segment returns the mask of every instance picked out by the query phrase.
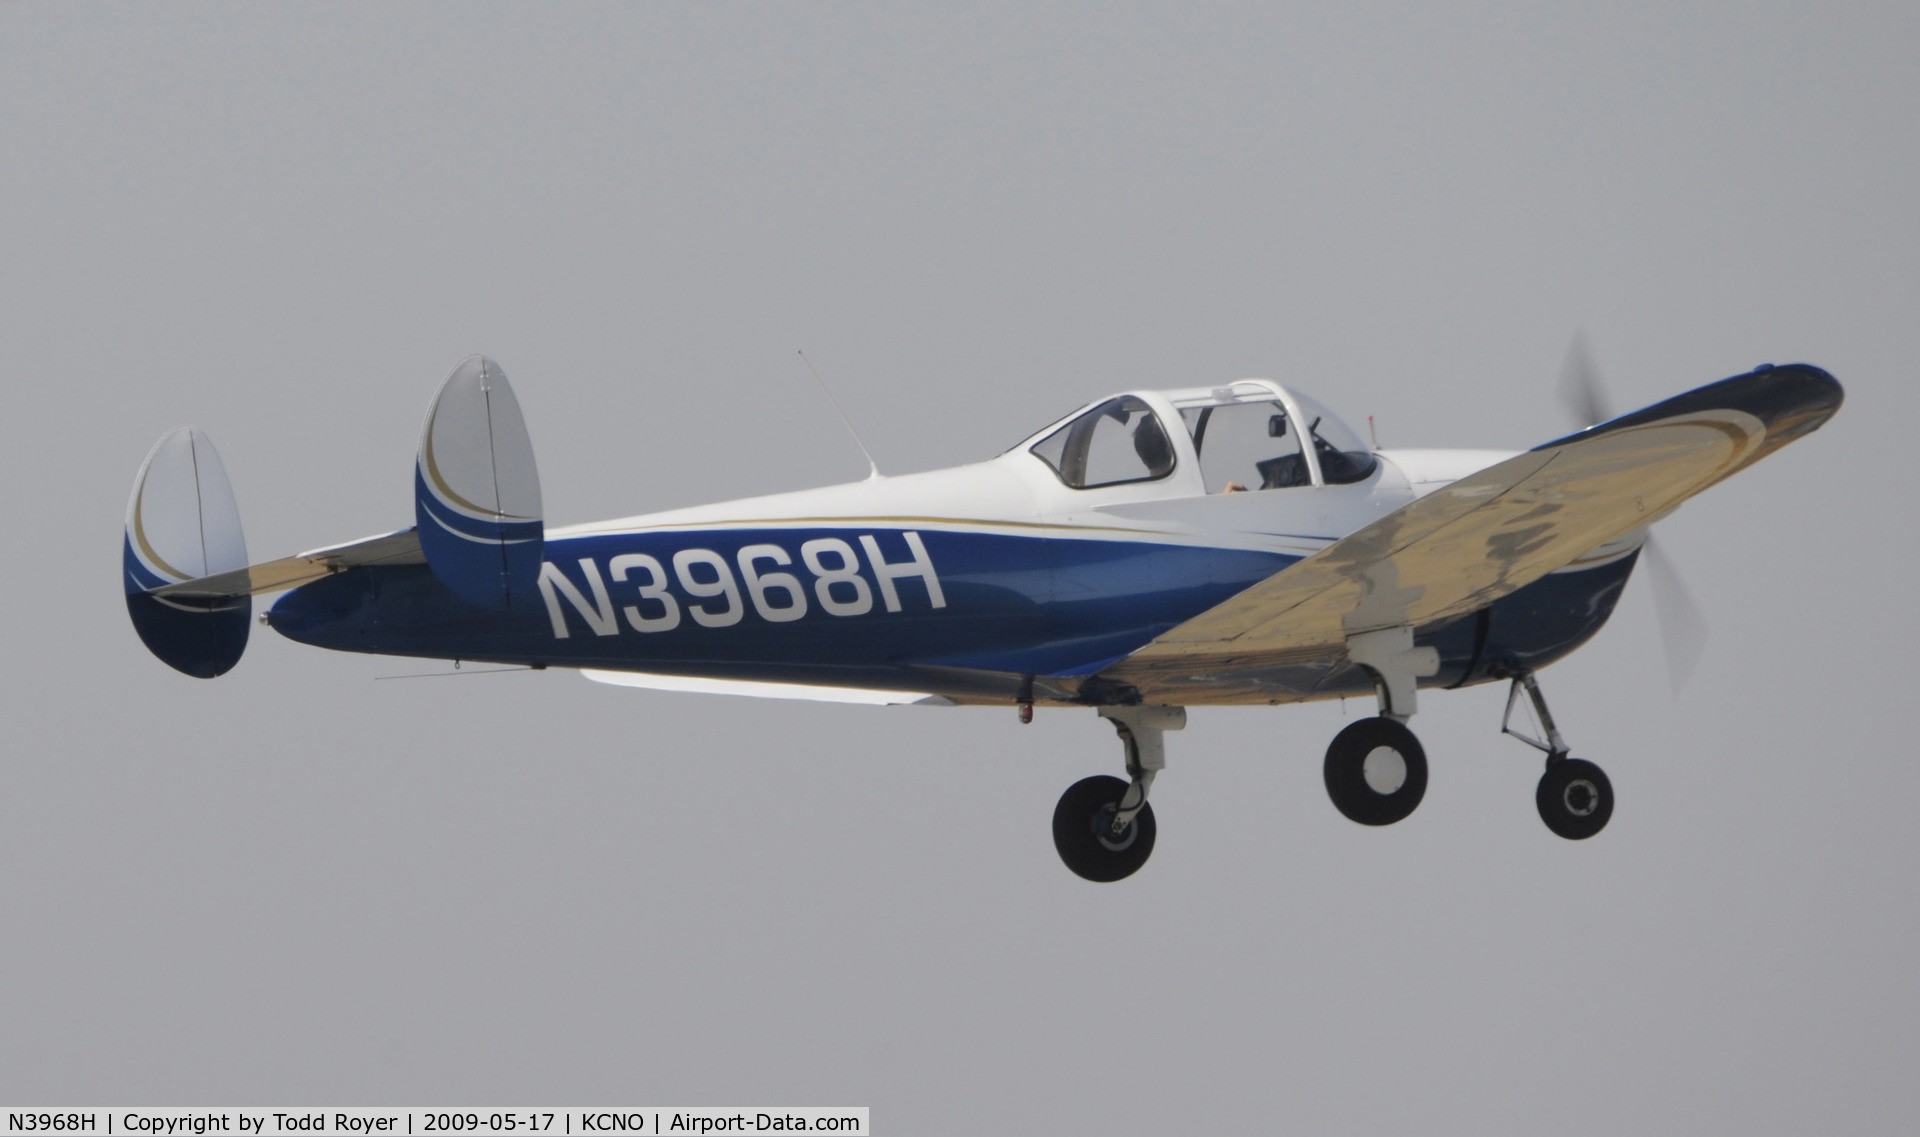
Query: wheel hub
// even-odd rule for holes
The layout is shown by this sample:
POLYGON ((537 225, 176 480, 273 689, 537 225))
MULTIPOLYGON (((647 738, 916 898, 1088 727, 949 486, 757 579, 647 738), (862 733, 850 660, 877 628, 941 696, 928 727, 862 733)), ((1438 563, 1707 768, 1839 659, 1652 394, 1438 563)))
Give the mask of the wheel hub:
POLYGON ((1577 817, 1587 817, 1594 813, 1600 801, 1600 794, 1593 782, 1585 779, 1577 779, 1568 783, 1563 792, 1563 802, 1568 812, 1577 817))
POLYGON ((1408 767, 1404 756, 1391 747, 1377 746, 1367 754, 1362 763, 1362 774, 1367 785, 1373 792, 1385 796, 1398 792, 1407 781, 1408 767))
POLYGON ((1116 836, 1113 830, 1113 820, 1118 811, 1118 803, 1110 803, 1095 814, 1092 820, 1092 828, 1098 842, 1106 849, 1113 852, 1121 852, 1131 847, 1138 835, 1138 826, 1130 824, 1116 836))

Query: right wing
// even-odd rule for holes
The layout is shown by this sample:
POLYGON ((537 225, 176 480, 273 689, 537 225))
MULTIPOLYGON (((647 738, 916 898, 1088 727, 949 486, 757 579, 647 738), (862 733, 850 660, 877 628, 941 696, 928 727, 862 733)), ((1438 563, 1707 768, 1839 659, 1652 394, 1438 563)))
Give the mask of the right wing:
POLYGON ((931 693, 828 686, 783 682, 709 678, 642 672, 582 668, 581 674, 590 680, 606 685, 655 690, 854 704, 952 706, 955 700, 931 693))

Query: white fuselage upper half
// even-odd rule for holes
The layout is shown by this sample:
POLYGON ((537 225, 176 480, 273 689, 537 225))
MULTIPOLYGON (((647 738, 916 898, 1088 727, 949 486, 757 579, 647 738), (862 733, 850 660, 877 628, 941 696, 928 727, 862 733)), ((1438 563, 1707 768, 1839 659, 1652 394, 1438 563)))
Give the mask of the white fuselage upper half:
POLYGON ((1192 427, 1195 409, 1240 410, 1249 405, 1331 432, 1324 411, 1277 384, 1255 380, 1215 389, 1134 392, 1075 412, 994 459, 969 465, 690 507, 549 530, 549 539, 649 531, 796 525, 857 519, 909 523, 918 527, 1044 532, 1053 538, 1126 539, 1280 552, 1303 557, 1442 486, 1512 456, 1511 450, 1378 450, 1371 473, 1347 484, 1327 484, 1316 461, 1303 462, 1307 484, 1229 492, 1208 484, 1208 468, 1192 427), (1164 431, 1172 449, 1171 468, 1159 476, 1077 488, 1036 452, 1043 440, 1121 399, 1136 400, 1163 422, 1188 426, 1164 431))

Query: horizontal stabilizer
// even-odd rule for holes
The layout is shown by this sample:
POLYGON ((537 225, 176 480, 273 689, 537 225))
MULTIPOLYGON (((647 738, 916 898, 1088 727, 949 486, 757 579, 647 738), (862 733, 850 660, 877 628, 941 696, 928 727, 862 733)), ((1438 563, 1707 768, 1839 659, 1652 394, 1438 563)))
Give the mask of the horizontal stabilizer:
POLYGON ((929 693, 825 686, 790 683, 702 678, 638 672, 588 669, 581 673, 594 682, 617 686, 657 690, 870 705, 907 705, 952 706, 953 700, 929 693))
POLYGON ((152 591, 155 596, 177 599, 211 599, 265 594, 289 590, 331 574, 360 566, 414 564, 426 562, 415 530, 410 528, 353 542, 308 551, 296 555, 164 586, 152 591))
POLYGON ((515 607, 533 597, 544 549, 541 495, 531 443, 515 396, 503 371, 491 360, 477 354, 459 363, 431 403, 422 431, 416 465, 415 500, 419 544, 435 575, 454 592, 472 603, 493 608, 515 607))
POLYGON ((160 594, 169 586, 245 568, 247 557, 239 515, 222 463, 206 434, 184 425, 163 434, 139 470, 128 503, 123 548, 123 581, 130 618, 142 640, 156 656, 177 670, 196 677, 211 678, 231 670, 243 653, 248 639, 250 603, 232 595, 173 597, 160 594))

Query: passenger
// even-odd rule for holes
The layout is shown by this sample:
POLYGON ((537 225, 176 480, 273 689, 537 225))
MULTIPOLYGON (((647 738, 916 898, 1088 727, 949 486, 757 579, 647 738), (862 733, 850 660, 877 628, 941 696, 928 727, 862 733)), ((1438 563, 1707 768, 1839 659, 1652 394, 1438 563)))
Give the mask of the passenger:
POLYGON ((1168 437, 1156 418, 1149 413, 1134 430, 1133 443, 1137 456, 1147 469, 1150 478, 1161 478, 1171 471, 1174 465, 1174 454, 1168 437))

